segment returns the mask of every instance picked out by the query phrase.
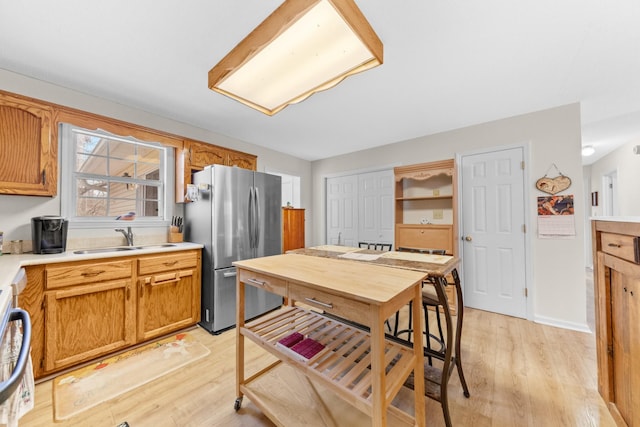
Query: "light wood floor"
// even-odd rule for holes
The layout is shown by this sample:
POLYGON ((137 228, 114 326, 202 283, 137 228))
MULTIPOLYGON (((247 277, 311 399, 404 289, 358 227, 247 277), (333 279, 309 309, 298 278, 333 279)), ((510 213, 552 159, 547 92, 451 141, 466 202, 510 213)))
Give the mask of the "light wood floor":
MULTIPOLYGON (((546 326, 519 319, 466 308, 462 346, 463 365, 471 394, 469 399, 464 398, 457 374, 453 373, 449 387, 453 426, 492 426, 590 426, 615 427, 614 423, 597 391, 594 335, 546 326)), ((114 427, 126 420, 131 427, 154 426, 273 426, 246 397, 240 411, 236 413, 233 408, 235 397, 235 330, 214 337, 199 328, 191 333, 212 350, 209 356, 138 389, 116 398, 65 422, 53 423, 51 381, 36 385, 36 408, 21 419, 20 426, 71 426, 114 427)), ((253 372, 273 359, 255 345, 247 344, 248 372, 253 372)), ((442 413, 438 402, 426 399, 427 426, 444 426, 442 413)))

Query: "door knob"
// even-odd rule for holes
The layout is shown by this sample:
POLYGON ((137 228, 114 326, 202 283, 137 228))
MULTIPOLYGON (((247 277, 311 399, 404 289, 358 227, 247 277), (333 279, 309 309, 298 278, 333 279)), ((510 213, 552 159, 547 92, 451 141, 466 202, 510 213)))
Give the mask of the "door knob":
POLYGON ((464 240, 469 242, 472 241, 472 237, 470 236, 466 236, 465 235, 464 240))

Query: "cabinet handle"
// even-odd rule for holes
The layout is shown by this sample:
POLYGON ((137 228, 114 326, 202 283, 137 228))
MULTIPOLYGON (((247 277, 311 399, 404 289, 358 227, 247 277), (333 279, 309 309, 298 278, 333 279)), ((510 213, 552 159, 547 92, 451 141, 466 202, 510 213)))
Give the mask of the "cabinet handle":
POLYGON ((613 243, 609 243, 608 246, 611 247, 617 248, 621 248, 621 245, 619 244, 613 243))
POLYGON ((130 289, 127 285, 126 292, 126 299, 129 300, 130 298, 130 293, 131 295, 130 289))
POLYGON ((170 279, 156 282, 155 279, 151 281, 150 285, 153 286, 158 286, 166 284, 178 282, 180 279, 177 277, 170 279))
POLYGON ((105 270, 100 270, 102 271, 90 272, 85 272, 81 273, 82 276, 87 277, 94 277, 99 275, 105 273, 105 270))
POLYGON ((46 185, 46 169, 43 169, 42 172, 42 182, 45 187, 46 185))
POLYGON ((320 301, 316 300, 314 296, 313 298, 305 298, 305 300, 311 303, 324 307, 332 309, 333 308, 333 304, 331 303, 327 303, 320 301))
POLYGON ((167 267, 172 266, 178 263, 178 260, 174 260, 172 261, 168 261, 164 262, 164 265, 167 266, 167 267))
POLYGON ((247 279, 247 283, 253 284, 258 286, 263 287, 268 283, 264 281, 260 281, 255 279, 250 278, 252 279, 247 279))

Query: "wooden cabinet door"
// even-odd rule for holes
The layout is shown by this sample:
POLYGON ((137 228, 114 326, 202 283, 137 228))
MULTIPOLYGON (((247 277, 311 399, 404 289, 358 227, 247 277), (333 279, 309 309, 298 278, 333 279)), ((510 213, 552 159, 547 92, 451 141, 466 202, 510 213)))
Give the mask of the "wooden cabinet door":
POLYGON ((197 270, 189 269, 160 273, 144 277, 138 278, 138 340, 142 341, 159 336, 193 325, 199 321, 200 311, 200 282, 197 270))
POLYGON ((283 233, 282 239, 283 253, 285 253, 289 250, 291 250, 305 247, 305 209, 295 209, 283 208, 282 211, 283 233))
POLYGON ((227 158, 224 165, 231 166, 235 166, 246 169, 255 171, 257 168, 257 156, 230 150, 227 153, 227 158))
POLYGON ((107 354, 135 343, 135 298, 133 285, 130 279, 117 280, 76 286, 64 289, 45 292, 45 367, 46 371, 57 370, 107 354))
POLYGON ((52 127, 52 108, 22 99, 0 93, 0 158, 0 194, 52 196, 57 194, 57 144, 55 136, 55 131, 52 127))
POLYGON ((192 170, 202 170, 205 166, 215 164, 225 164, 227 156, 227 151, 219 147, 209 144, 193 141, 189 141, 190 146, 189 150, 190 156, 190 166, 192 170))
POLYGON ((628 426, 640 426, 640 393, 636 392, 640 389, 640 333, 638 326, 640 319, 640 275, 638 265, 618 259, 607 258, 612 262, 607 265, 609 270, 611 300, 611 347, 613 402, 619 414, 624 420, 628 426))

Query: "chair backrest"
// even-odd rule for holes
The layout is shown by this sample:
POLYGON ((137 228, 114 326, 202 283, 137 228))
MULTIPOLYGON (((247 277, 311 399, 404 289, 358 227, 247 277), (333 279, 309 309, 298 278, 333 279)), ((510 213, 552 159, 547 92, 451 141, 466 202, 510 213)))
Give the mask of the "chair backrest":
POLYGON ((392 244, 390 243, 375 243, 363 242, 359 242, 359 247, 369 249, 383 251, 391 251, 392 249, 392 244))
POLYGON ((424 248, 416 248, 402 247, 398 247, 398 251, 410 252, 419 253, 429 254, 440 255, 446 255, 446 249, 424 248))

